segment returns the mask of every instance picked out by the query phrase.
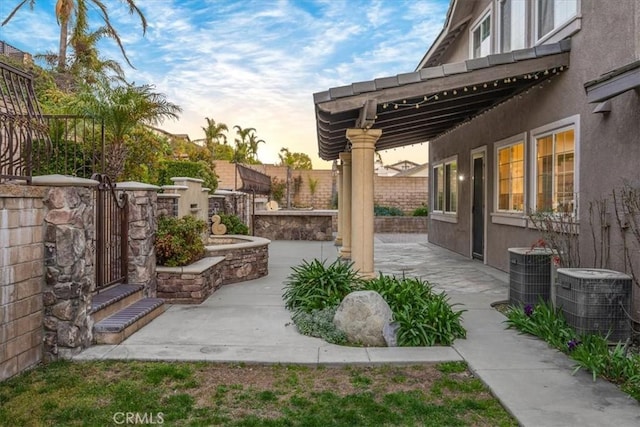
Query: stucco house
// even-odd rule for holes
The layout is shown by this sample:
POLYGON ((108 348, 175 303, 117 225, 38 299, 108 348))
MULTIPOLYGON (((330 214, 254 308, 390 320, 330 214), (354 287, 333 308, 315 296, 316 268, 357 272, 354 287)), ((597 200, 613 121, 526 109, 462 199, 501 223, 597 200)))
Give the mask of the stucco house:
MULTIPOLYGON (((354 208, 367 202, 367 190, 356 186, 369 184, 367 150, 379 150, 429 141, 430 208, 429 241, 503 270, 509 270, 508 247, 531 246, 541 234, 527 216, 534 211, 568 212, 576 220, 582 267, 599 266, 640 275, 640 247, 627 212, 619 223, 612 197, 613 191, 627 185, 640 190, 640 3, 636 0, 603 1, 599 0, 452 0, 440 35, 421 58, 415 72, 338 87, 314 94, 320 156, 327 160, 340 158, 353 176, 365 174, 344 191, 356 194, 344 228, 366 219, 366 214, 354 208)), ((634 318, 640 319, 640 290, 636 279, 634 287, 634 318)), ((361 267, 368 264, 369 249, 360 248, 357 261, 361 267)))

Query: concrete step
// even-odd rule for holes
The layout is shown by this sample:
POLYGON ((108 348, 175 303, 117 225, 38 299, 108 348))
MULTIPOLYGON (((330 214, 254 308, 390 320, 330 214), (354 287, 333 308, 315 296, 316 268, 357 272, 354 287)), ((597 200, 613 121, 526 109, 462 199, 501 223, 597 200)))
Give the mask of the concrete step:
POLYGON ((163 299, 157 298, 143 298, 94 324, 93 333, 94 342, 97 344, 119 344, 135 332, 150 322, 165 311, 166 307, 163 299))
POLYGON ((92 304, 90 312, 95 324, 139 300, 143 298, 143 291, 144 287, 141 285, 119 284, 96 294, 92 297, 92 304))

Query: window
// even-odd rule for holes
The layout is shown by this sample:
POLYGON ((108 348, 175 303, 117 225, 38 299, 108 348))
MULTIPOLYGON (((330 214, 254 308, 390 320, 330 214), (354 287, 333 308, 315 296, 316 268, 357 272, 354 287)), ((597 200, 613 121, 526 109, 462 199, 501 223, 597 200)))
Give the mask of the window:
POLYGON ((435 194, 434 202, 433 211, 444 211, 444 184, 443 165, 438 165, 440 166, 434 167, 433 179, 434 177, 434 196, 435 194))
POLYGON ((471 31, 472 58, 476 58, 486 56, 491 53, 491 14, 489 10, 481 19, 477 25, 475 25, 471 31))
POLYGON ((433 186, 434 192, 433 211, 444 213, 457 213, 457 208, 458 200, 457 196, 458 192, 458 183, 457 162, 454 158, 438 165, 433 168, 433 186))
POLYGON ((524 193, 525 183, 524 166, 525 162, 524 155, 524 140, 497 148, 497 163, 498 211, 513 212, 524 212, 524 193))
POLYGON ((540 39, 554 30, 560 27, 572 18, 577 15, 578 7, 577 0, 537 0, 537 12, 536 29, 537 39, 540 39))
POLYGON ((526 8, 527 4, 526 0, 501 0, 500 5, 500 46, 501 52, 508 52, 514 50, 526 48, 526 8))
POLYGON ((575 195, 576 191, 575 184, 575 129, 567 128, 535 137, 536 168, 535 181, 536 204, 534 208, 538 211, 552 211, 570 213, 575 212, 575 195))

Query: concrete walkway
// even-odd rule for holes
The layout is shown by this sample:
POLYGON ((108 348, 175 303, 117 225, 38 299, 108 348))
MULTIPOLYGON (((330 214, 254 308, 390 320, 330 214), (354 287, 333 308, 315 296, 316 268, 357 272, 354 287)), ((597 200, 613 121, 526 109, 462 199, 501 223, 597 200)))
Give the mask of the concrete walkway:
POLYGON ((437 289, 446 291, 453 301, 465 309, 464 324, 468 332, 467 339, 456 341, 453 347, 411 348, 359 348, 335 346, 318 339, 300 335, 292 324, 281 297, 283 283, 293 266, 317 258, 330 262, 337 257, 337 248, 330 242, 273 241, 270 247, 269 276, 257 280, 225 286, 199 306, 171 306, 165 313, 121 344, 113 346, 95 346, 76 356, 78 360, 105 359, 166 360, 299 364, 377 364, 394 363, 411 364, 431 362, 464 360, 509 411, 525 426, 640 426, 640 405, 613 385, 603 380, 593 381, 590 375, 581 371, 572 376, 572 362, 565 355, 550 348, 542 341, 504 328, 505 317, 489 305, 494 302, 507 299, 508 274, 427 243, 426 235, 379 234, 375 241, 375 269, 385 274, 414 276, 429 280, 437 289))

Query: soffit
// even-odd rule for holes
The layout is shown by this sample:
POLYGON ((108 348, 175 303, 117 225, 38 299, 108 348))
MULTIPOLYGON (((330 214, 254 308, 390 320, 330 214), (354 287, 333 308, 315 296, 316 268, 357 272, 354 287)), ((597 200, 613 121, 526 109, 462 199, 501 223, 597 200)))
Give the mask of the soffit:
POLYGON ((377 151, 426 142, 438 137, 512 97, 522 93, 563 71, 569 64, 570 40, 469 60, 463 62, 425 68, 415 72, 338 87, 314 94, 319 155, 324 160, 337 160, 340 153, 349 149, 345 131, 350 128, 365 128, 382 129, 382 134, 376 145, 377 151))

